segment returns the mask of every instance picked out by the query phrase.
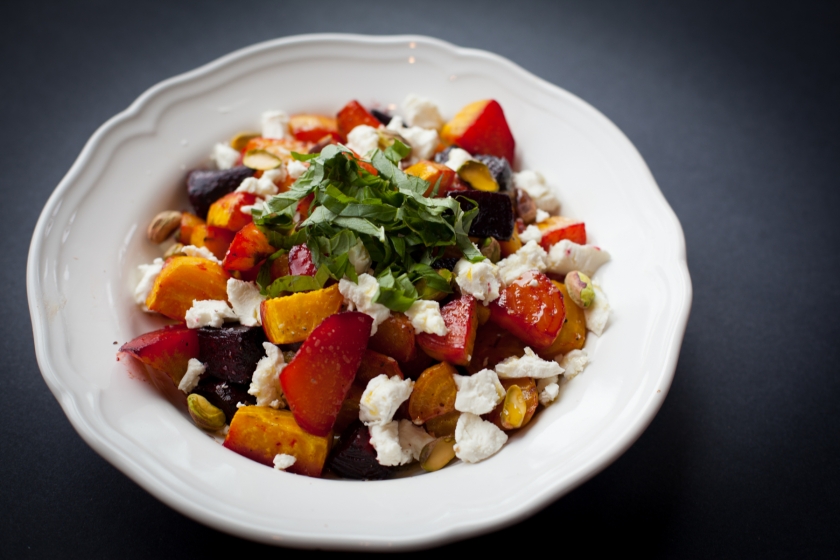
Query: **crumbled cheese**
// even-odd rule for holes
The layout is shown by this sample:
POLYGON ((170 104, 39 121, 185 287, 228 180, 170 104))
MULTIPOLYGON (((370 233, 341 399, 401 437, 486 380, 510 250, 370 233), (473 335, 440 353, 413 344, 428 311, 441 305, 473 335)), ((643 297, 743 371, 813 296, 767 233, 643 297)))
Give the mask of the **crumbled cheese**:
POLYGON ((235 166, 240 156, 240 152, 234 149, 227 144, 221 143, 216 143, 211 154, 211 159, 216 165, 218 169, 223 170, 229 169, 235 166))
POLYGON ((308 169, 308 165, 303 162, 297 160, 293 160, 288 162, 287 166, 287 170, 288 176, 295 180, 296 180, 308 169))
POLYGON ((547 378, 539 379, 536 384, 538 393, 539 402, 545 406, 555 401, 559 395, 559 376, 552 376, 547 378))
POLYGON ((402 120, 399 116, 395 116, 391 120, 386 129, 398 133, 410 146, 412 150, 409 163, 415 163, 421 160, 426 160, 431 158, 439 142, 439 136, 437 131, 432 129, 426 129, 416 126, 404 128, 402 120))
POLYGON ((283 139, 287 136, 288 130, 289 117, 286 112, 278 110, 269 111, 263 112, 261 117, 262 131, 262 137, 273 139, 283 139))
POLYGON ((518 234, 519 238, 523 243, 527 243, 531 241, 540 242, 543 236, 542 230, 540 230, 538 226, 532 224, 527 226, 523 232, 518 234))
POLYGON ((396 466, 408 463, 413 459, 413 455, 411 451, 402 447, 400 443, 399 432, 399 421, 392 421, 384 425, 373 425, 369 427, 371 444, 377 452, 377 461, 384 466, 396 466))
POLYGON ((247 393, 256 397, 258 406, 267 406, 277 409, 286 405, 279 377, 285 366, 284 356, 280 348, 269 342, 264 342, 263 346, 267 355, 258 361, 247 393))
POLYGON ((560 207, 560 203, 545 183, 545 179, 540 173, 528 170, 512 174, 515 187, 526 191, 533 200, 538 208, 549 213, 556 213, 560 207))
POLYGON ((284 181, 285 181, 287 175, 285 167, 281 165, 277 167, 278 168, 263 171, 261 179, 266 179, 272 181, 275 185, 284 181))
POLYGON ((237 402, 236 407, 237 409, 242 408, 248 406, 248 404, 243 402, 237 402))
POLYGON ((593 245, 579 245, 567 239, 563 239, 551 247, 548 256, 548 270, 556 274, 564 275, 572 271, 579 271, 591 277, 597 270, 611 258, 609 253, 593 245))
POLYGON ((417 334, 423 332, 442 336, 447 334, 448 330, 441 315, 439 302, 421 299, 414 302, 411 306, 405 313, 410 320, 417 334))
POLYGON ((460 259, 456 264, 453 271, 456 276, 456 282, 464 293, 468 293, 486 305, 499 297, 499 290, 501 286, 498 267, 487 260, 476 263, 472 263, 465 259, 460 259))
POLYGON ((190 257, 197 257, 206 259, 221 265, 221 261, 206 247, 199 247, 192 245, 187 245, 182 248, 181 252, 190 257))
POLYGON ((339 289, 349 310, 357 310, 370 316, 374 319, 371 329, 371 335, 375 334, 379 325, 390 316, 390 310, 383 305, 372 302, 379 292, 379 285, 376 279, 370 275, 365 273, 358 275, 358 284, 342 278, 339 282, 339 289))
POLYGON ((410 379, 403 380, 396 377, 390 378, 385 374, 381 374, 369 381, 361 397, 359 417, 362 422, 369 426, 374 425, 384 425, 392 421, 394 415, 401 404, 408 399, 412 391, 415 382, 410 379))
POLYGON ((406 123, 410 126, 415 126, 423 128, 439 130, 443 126, 444 121, 436 104, 427 98, 418 96, 414 94, 409 94, 402 103, 403 112, 405 116, 406 123))
POLYGON ((206 371, 206 365, 194 358, 189 359, 187 369, 177 388, 188 395, 197 385, 201 375, 206 371))
POLYGON ((229 306, 227 302, 220 300, 193 300, 192 307, 186 312, 185 319, 187 327, 192 329, 204 327, 213 327, 220 328, 225 320, 238 320, 237 316, 229 306))
POLYGON ((500 378, 505 379, 529 377, 539 379, 562 374, 563 370, 557 362, 544 360, 535 354, 530 347, 526 347, 524 357, 518 357, 512 356, 496 365, 495 370, 500 378))
POLYGON ((144 311, 149 311, 145 303, 153 288, 154 284, 164 265, 164 260, 161 258, 157 258, 150 264, 140 264, 138 268, 142 276, 134 291, 134 296, 136 303, 142 306, 144 311))
POLYGON ((528 242, 515 253, 504 259, 498 262, 498 273, 504 286, 508 286, 523 274, 529 271, 534 270, 541 272, 545 272, 547 265, 546 261, 547 255, 546 251, 534 240, 528 242))
POLYGON ((477 415, 467 412, 461 414, 456 425, 455 436, 456 443, 454 449, 456 457, 468 463, 476 463, 493 455, 502 447, 509 437, 493 423, 483 420, 477 415))
POLYGON ((402 450, 410 452, 413 460, 419 460, 423 447, 435 439, 430 435, 420 426, 414 425, 411 421, 403 419, 399 421, 399 440, 402 450))
POLYGON ((361 156, 365 156, 370 152, 378 148, 379 140, 379 134, 376 128, 366 125, 358 125, 351 130, 347 137, 347 146, 356 153, 361 156))
POLYGON ((550 216, 550 214, 539 207, 536 212, 536 217, 535 219, 536 223, 541 223, 547 220, 550 216))
POLYGON ((484 369, 470 376, 453 375, 457 388, 455 404, 455 409, 461 412, 467 412, 479 415, 492 411, 495 407, 505 396, 505 391, 495 371, 484 369))
POLYGON ((293 465, 296 461, 296 457, 288 454, 277 454, 273 460, 274 468, 278 470, 284 471, 293 465))
POLYGON ((591 331, 596 335, 601 336, 608 322, 610 311, 610 305, 604 293, 598 285, 593 282, 593 288, 595 295, 594 299, 589 308, 584 309, 586 324, 587 329, 591 331))
POLYGON ((278 194, 278 189, 275 183, 270 176, 263 175, 259 179, 252 177, 248 177, 243 180, 241 184, 237 187, 236 192, 242 192, 254 194, 260 197, 264 198, 278 194))
POLYGON ((357 275, 366 272, 370 267, 372 260, 368 252, 363 243, 359 240, 348 252, 348 258, 350 263, 352 264, 357 275))
POLYGON ((471 154, 465 150, 458 148, 454 148, 449 151, 445 165, 454 171, 458 171, 467 161, 471 161, 473 159, 471 154))
POLYGON ((260 292, 259 287, 253 282, 248 282, 230 278, 226 284, 228 299, 234 312, 242 325, 252 327, 261 325, 260 304, 266 299, 260 292))

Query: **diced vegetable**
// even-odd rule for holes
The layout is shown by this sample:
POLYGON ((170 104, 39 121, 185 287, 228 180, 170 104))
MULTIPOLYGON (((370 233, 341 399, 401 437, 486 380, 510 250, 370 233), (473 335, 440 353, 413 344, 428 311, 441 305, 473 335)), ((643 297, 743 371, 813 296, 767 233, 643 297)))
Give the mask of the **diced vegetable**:
POLYGON ((565 308, 562 294, 557 288, 544 274, 533 271, 528 271, 500 292, 500 297, 489 305, 491 313, 490 320, 511 332, 534 350, 542 350, 552 345, 562 327, 565 315, 565 308))
POLYGON ((482 238, 493 237, 500 241, 506 241, 510 239, 514 230, 514 222, 513 205, 508 194, 478 191, 469 191, 462 194, 456 194, 450 195, 457 199, 465 212, 475 207, 471 201, 475 201, 478 205, 478 212, 470 226, 469 235, 482 238))
POLYGON ((224 258, 235 236, 235 232, 219 227, 201 224, 193 228, 189 244, 199 247, 205 247, 212 252, 214 256, 220 260, 224 258))
POLYGON ((291 133, 296 139, 307 142, 319 142, 324 136, 335 134, 336 138, 338 137, 338 128, 337 119, 325 116, 313 114, 298 114, 291 117, 289 121, 289 128, 291 133))
POLYGON ((484 100, 471 103, 464 107, 452 120, 445 124, 441 132, 441 138, 446 142, 457 145, 473 154, 486 154, 506 158, 509 162, 513 162, 515 146, 515 141, 505 118, 503 110, 496 100, 484 100))
POLYGON ((546 349, 539 351, 539 354, 547 359, 550 359, 560 354, 565 354, 573 350, 579 350, 583 348, 586 340, 586 323, 584 310, 571 302, 565 299, 568 295, 566 286, 561 282, 551 281, 564 297, 565 320, 563 325, 555 341, 546 349))
POLYGON ((438 194, 447 191, 452 185, 455 178, 455 172, 445 165, 433 161, 423 160, 409 167, 405 171, 406 174, 419 177, 429 183, 429 187, 424 194, 424 196, 431 196, 435 186, 439 180, 438 194))
POLYGON ((551 246, 564 239, 572 240, 571 241, 581 245, 586 244, 586 231, 584 222, 560 216, 553 216, 538 224, 538 228, 542 231, 543 236, 539 243, 546 251, 550 250, 551 246))
POLYGON ((275 344, 286 344, 304 341, 326 318, 339 312, 343 302, 343 298, 336 284, 328 288, 265 300, 261 305, 261 313, 262 325, 268 339, 275 344))
POLYGON ((207 221, 207 226, 214 226, 237 232, 253 221, 250 215, 243 212, 241 207, 253 205, 256 201, 256 195, 245 192, 232 192, 222 197, 211 205, 208 212, 207 221))
POLYGON ((441 314, 448 332, 446 335, 437 335, 423 332, 417 335, 417 344, 432 358, 458 365, 468 365, 471 359, 477 328, 476 299, 469 295, 464 295, 460 298, 452 301, 441 307, 441 314))
POLYGON ((376 332, 371 338, 369 344, 370 349, 391 357, 401 363, 409 362, 416 355, 415 342, 415 332, 410 320, 402 313, 392 313, 389 318, 379 325, 376 332))
POLYGON ((337 122, 338 132, 342 140, 346 142, 347 136, 356 126, 363 125, 367 125, 376 128, 380 125, 379 121, 370 113, 357 101, 353 100, 338 112, 337 117, 337 122))
POLYGON ((435 417, 454 411, 457 387, 453 377, 457 372, 453 366, 444 362, 426 369, 419 377, 415 383, 414 388, 409 399, 409 414, 412 421, 416 424, 421 424, 435 417))
POLYGON ((249 223, 236 233, 226 254, 223 261, 223 268, 228 271, 244 271, 252 269, 269 256, 275 252, 274 248, 270 245, 266 236, 255 224, 249 223))
POLYGON ((171 378, 175 386, 179 384, 187 368, 189 360, 199 356, 199 345, 197 332, 182 325, 171 325, 142 335, 122 345, 119 352, 125 352, 133 356, 149 366, 165 373, 171 378))
POLYGON ((240 166, 229 169, 223 170, 193 170, 187 177, 187 188, 190 201, 198 217, 205 218, 212 203, 225 195, 234 191, 245 178, 253 176, 254 170, 244 166, 240 166))
POLYGON ((250 382, 257 363, 265 354, 263 343, 267 340, 263 331, 260 327, 248 327, 237 324, 232 324, 219 328, 205 327, 198 329, 199 349, 199 360, 206 365, 205 375, 211 376, 228 382, 246 384, 250 382))
POLYGON ((220 265, 204 258, 183 256, 170 258, 166 263, 157 278, 146 302, 147 308, 178 321, 184 321, 186 312, 192 307, 194 300, 227 300, 227 290, 226 286, 229 276, 220 265))

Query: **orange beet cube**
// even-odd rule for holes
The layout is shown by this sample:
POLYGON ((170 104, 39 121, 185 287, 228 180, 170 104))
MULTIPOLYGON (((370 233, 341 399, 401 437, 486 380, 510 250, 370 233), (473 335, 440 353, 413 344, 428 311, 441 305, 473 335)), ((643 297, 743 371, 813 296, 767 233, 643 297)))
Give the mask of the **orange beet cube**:
POLYGON ((293 138, 275 139, 260 137, 255 137, 248 141, 242 152, 244 154, 251 150, 264 150, 279 158, 285 163, 287 163, 292 160, 291 152, 303 153, 307 153, 312 144, 293 138))
POLYGON ((343 298, 336 284, 327 288, 308 292, 304 292, 266 300, 261 305, 261 316, 263 328, 268 339, 275 344, 286 344, 304 341, 326 318, 337 313, 340 309, 343 302, 343 298))
POLYGON ((445 142, 458 145, 472 154, 485 154, 506 158, 512 165, 515 151, 515 142, 500 104, 494 100, 482 100, 467 105, 450 121, 441 129, 441 137, 445 142))
POLYGON ((228 271, 246 271, 254 268, 263 260, 275 252, 274 248, 270 245, 266 236, 256 225, 251 222, 238 231, 235 235, 223 260, 223 268, 228 271))
POLYGON ((508 331, 492 322, 488 322, 485 326, 478 328, 472 359, 467 367, 468 373, 473 374, 483 369, 494 369, 497 364, 511 356, 522 357, 525 353, 525 344, 516 337, 511 335, 508 331))
POLYGON ((275 455, 286 454, 296 457, 295 463, 286 470, 293 473, 316 477, 320 476, 332 443, 332 436, 327 432, 323 437, 309 434, 298 425, 290 411, 261 406, 246 406, 238 409, 231 422, 224 444, 226 448, 265 465, 272 466, 275 455))
POLYGON ((191 308, 194 300, 227 300, 227 282, 229 276, 219 264, 203 258, 182 256, 168 259, 156 280, 146 302, 147 308, 178 321, 184 321, 186 312, 191 308))
POLYGON ((386 374, 389 378, 395 376, 401 379, 405 379, 396 360, 383 354, 374 351, 367 348, 364 353, 354 381, 363 388, 366 387, 370 380, 382 374, 386 374))
POLYGON ((450 363, 443 362, 429 368, 422 372, 416 381, 409 399, 409 416, 414 423, 419 425, 431 419, 454 411, 457 388, 453 375, 458 372, 450 363))
POLYGON ((584 222, 582 222, 568 218, 559 216, 553 216, 538 225, 543 234, 540 244, 546 251, 550 250, 551 246, 564 239, 568 239, 575 243, 582 245, 586 243, 586 231, 584 222))
POLYGON ((471 295, 464 295, 460 298, 452 301, 441 307, 441 314, 448 332, 444 336, 427 333, 421 333, 417 335, 417 342, 421 349, 434 359, 464 366, 468 365, 471 359, 477 330, 476 300, 471 295))
POLYGON ((508 241, 499 241, 501 252, 501 257, 505 258, 517 252, 523 245, 519 237, 518 232, 516 227, 514 227, 511 237, 508 241))
POLYGON ((179 242, 183 244, 191 244, 192 233, 197 226, 202 226, 206 225, 203 219, 193 214, 186 212, 182 212, 181 221, 178 237, 179 242))
POLYGON ((435 185, 439 181, 438 195, 442 192, 447 192, 452 186, 456 176, 455 171, 444 165, 433 161, 423 160, 407 168, 404 173, 416 176, 430 183, 429 187, 423 196, 431 196, 435 185))
POLYGON ((563 283, 556 281, 551 281, 564 296, 565 316, 565 321, 555 341, 547 348, 540 351, 539 354, 547 359, 552 358, 560 354, 564 354, 576 349, 580 350, 584 347, 586 339, 586 324, 585 315, 583 309, 579 307, 568 299, 568 292, 566 287, 563 283))
POLYGON ((546 275, 535 271, 528 271, 500 292, 500 297, 489 305, 491 313, 490 321, 506 329, 534 350, 541 350, 551 346, 557 337, 565 319, 565 308, 562 294, 546 275))
POLYGON ((369 316, 359 312, 346 312, 329 316, 313 330, 291 362, 281 371, 280 380, 286 399, 298 425, 311 434, 325 436, 329 434, 356 375, 369 337, 373 319, 369 316))
POLYGON ((315 143, 320 141, 324 136, 334 134, 338 137, 338 130, 337 119, 321 115, 311 114, 300 114, 291 116, 289 123, 289 127, 290 131, 295 138, 302 141, 315 143))
POLYGON ((171 325, 142 335, 125 344, 120 348, 120 352, 125 352, 133 356, 149 366, 167 374, 176 386, 179 384, 188 366, 188 361, 192 358, 198 358, 199 347, 197 330, 188 328, 184 325, 171 325))
POLYGON ((381 123, 357 101, 353 100, 340 110, 337 115, 337 120, 338 132, 343 142, 346 141, 348 133, 357 126, 362 125, 366 125, 378 128, 381 123))
POLYGON ((219 260, 223 259, 235 236, 235 232, 223 228, 201 224, 193 228, 189 244, 199 247, 207 247, 219 260))
POLYGON ((416 352, 414 327, 404 313, 394 312, 391 316, 378 326, 377 331, 371 338, 369 344, 370 349, 393 358, 399 362, 407 362, 415 357, 416 352))
POLYGON ((207 218, 207 225, 223 228, 235 232, 239 231, 246 225, 253 222, 251 215, 243 212, 241 207, 253 205, 257 198, 255 194, 243 192, 231 192, 214 202, 210 207, 207 218))

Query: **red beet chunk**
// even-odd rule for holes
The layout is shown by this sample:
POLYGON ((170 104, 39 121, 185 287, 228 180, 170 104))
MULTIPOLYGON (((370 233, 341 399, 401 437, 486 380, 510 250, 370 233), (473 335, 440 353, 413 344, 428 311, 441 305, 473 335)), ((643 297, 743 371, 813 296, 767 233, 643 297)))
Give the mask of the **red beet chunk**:
POLYGON ((471 236, 484 238, 493 237, 502 241, 508 241, 513 233, 514 217, 512 202, 508 194, 473 190, 452 195, 459 201, 461 207, 465 212, 475 207, 468 199, 478 203, 478 212, 471 224, 469 234, 471 236))
POLYGON ((187 189, 190 202, 199 218, 206 219, 208 211, 213 202, 235 190, 245 178, 253 176, 254 170, 244 166, 240 166, 225 170, 192 170, 187 177, 187 189))
POLYGON ((449 302, 440 309, 448 333, 444 336, 427 333, 419 333, 416 338, 418 346, 429 356, 436 360, 443 361, 456 365, 466 366, 470 362, 474 346, 478 326, 476 310, 476 301, 471 295, 464 295, 460 298, 449 302))
POLYGON ((249 385, 233 383, 210 377, 203 377, 192 392, 200 395, 204 397, 213 405, 222 410, 225 415, 227 422, 230 423, 234 415, 238 409, 237 404, 240 403, 251 405, 256 405, 256 398, 247 392, 249 385))
POLYGON ((315 276, 317 269, 314 264, 310 250, 306 245, 295 245, 289 252, 289 264, 290 274, 297 276, 302 275, 315 276))
POLYGON ((189 359, 199 357, 199 347, 198 336, 195 330, 189 329, 184 325, 172 325, 144 334, 126 343, 120 348, 120 352, 126 352, 153 368, 166 373, 172 380, 175 385, 179 383, 187 368, 189 359))
POLYGON ((206 327, 198 329, 199 347, 199 360, 207 365, 205 375, 211 376, 224 381, 246 384, 250 382, 257 363, 265 354, 262 344, 267 340, 262 327, 248 327, 238 325, 229 327, 215 328, 206 327))
POLYGON ((347 428, 332 451, 327 461, 328 468, 337 475, 345 478, 361 480, 381 480, 391 477, 392 469, 378 463, 376 450, 371 446, 369 428, 357 420, 347 428))
POLYGON ((367 315, 357 312, 346 312, 329 316, 311 332, 294 358, 280 374, 280 381, 288 403, 298 425, 312 435, 325 436, 330 432, 357 372, 367 345, 373 319, 367 315))

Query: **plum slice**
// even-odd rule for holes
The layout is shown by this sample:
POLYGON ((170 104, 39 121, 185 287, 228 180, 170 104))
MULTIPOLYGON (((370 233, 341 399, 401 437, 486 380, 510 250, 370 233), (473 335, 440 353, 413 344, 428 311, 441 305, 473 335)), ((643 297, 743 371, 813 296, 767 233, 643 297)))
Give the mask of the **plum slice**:
POLYGON ((220 409, 225 415, 227 423, 230 423, 238 409, 237 404, 242 403, 246 405, 256 405, 256 398, 248 393, 248 385, 229 382, 212 377, 206 377, 206 373, 192 392, 200 395, 207 399, 210 403, 220 409))
POLYGON ((467 211, 475 207, 470 200, 478 203, 478 212, 471 224, 469 235, 476 237, 493 237, 501 241, 506 241, 511 238, 514 228, 514 217, 512 201, 507 194, 473 190, 450 195, 457 199, 463 211, 467 211))
POLYGON ((259 327, 247 327, 240 325, 219 328, 205 327, 198 329, 199 347, 199 360, 207 366, 206 375, 228 382, 245 384, 250 382, 257 363, 265 354, 263 343, 267 340, 263 329, 259 327))
POLYGON ((376 450, 371 446, 369 429, 357 419, 342 435, 329 457, 326 465, 334 474, 347 478, 361 480, 381 480, 391 477, 392 469, 378 463, 376 450))
POLYGON ((239 166, 224 170, 192 170, 187 177, 187 190, 190 202, 199 217, 206 218, 210 207, 215 201, 235 190, 245 178, 253 176, 254 170, 244 166, 239 166))

